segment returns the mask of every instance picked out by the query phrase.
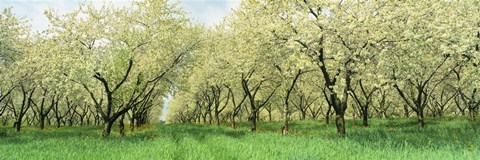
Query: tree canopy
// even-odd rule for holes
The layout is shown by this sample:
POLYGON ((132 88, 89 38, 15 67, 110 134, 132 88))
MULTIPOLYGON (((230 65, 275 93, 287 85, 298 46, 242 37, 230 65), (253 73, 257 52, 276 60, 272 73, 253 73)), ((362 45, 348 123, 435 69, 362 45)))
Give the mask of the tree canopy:
POLYGON ((16 18, 9 7, 0 13, 0 117, 4 125, 12 122, 19 132, 22 124, 37 125, 43 129, 46 123, 54 122, 58 125, 104 125, 103 135, 108 137, 114 124, 118 123, 121 133, 125 134, 124 119, 127 118, 131 130, 146 123, 157 121, 165 101, 170 96, 174 97, 168 104, 167 122, 231 124, 235 129, 236 121, 251 121, 251 131, 257 131, 257 121, 270 120, 283 121, 282 133, 287 134, 289 119, 325 119, 328 124, 333 115, 339 135, 346 135, 345 118, 363 118, 363 126, 368 126, 368 119, 372 117, 408 117, 415 112, 420 127, 425 127, 425 116, 464 116, 466 110, 471 121, 476 123, 480 102, 478 92, 480 85, 479 73, 480 37, 480 2, 475 0, 455 1, 324 1, 296 0, 274 1, 245 0, 221 22, 213 26, 206 26, 192 22, 178 3, 166 0, 144 0, 132 2, 131 6, 119 7, 108 4, 99 7, 87 2, 82 3, 77 9, 65 14, 60 14, 51 9, 44 12, 51 26, 43 32, 32 33, 23 18, 16 18))

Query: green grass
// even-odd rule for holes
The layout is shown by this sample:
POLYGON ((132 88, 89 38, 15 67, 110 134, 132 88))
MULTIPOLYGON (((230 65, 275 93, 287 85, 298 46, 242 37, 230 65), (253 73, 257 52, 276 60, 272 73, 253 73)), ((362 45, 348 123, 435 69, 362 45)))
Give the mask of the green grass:
POLYGON ((235 130, 225 126, 218 127, 216 126, 185 124, 158 124, 149 128, 130 134, 126 137, 119 137, 117 133, 108 138, 101 138, 101 127, 67 127, 58 129, 50 128, 44 131, 29 127, 25 127, 21 133, 15 133, 12 128, 0 128, 0 159, 143 159, 263 159, 473 159, 480 159, 480 130, 472 127, 466 120, 458 119, 428 119, 427 128, 419 129, 414 119, 377 120, 373 119, 370 127, 362 127, 360 121, 347 121, 347 136, 343 137, 337 136, 334 124, 327 125, 323 122, 313 121, 302 121, 292 122, 290 126, 290 133, 287 137, 280 135, 281 122, 260 122, 258 133, 248 133, 248 123, 241 123, 239 129, 235 130))

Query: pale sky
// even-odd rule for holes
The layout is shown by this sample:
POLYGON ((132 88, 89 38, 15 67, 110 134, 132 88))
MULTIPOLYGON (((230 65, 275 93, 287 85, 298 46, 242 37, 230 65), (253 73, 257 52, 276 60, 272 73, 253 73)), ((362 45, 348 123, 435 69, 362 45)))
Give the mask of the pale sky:
MULTIPOLYGON (((34 31, 40 31, 46 29, 48 26, 48 19, 43 14, 45 10, 51 7, 57 10, 61 13, 69 12, 78 7, 79 3, 84 0, 0 0, 0 9, 12 6, 13 7, 12 11, 19 17, 26 17, 30 21, 29 23, 34 31)), ((200 22, 202 22, 209 26, 221 21, 224 16, 228 15, 229 12, 240 4, 240 0, 181 0, 181 6, 189 13, 188 17, 200 22)), ((99 5, 106 2, 111 2, 115 5, 122 6, 128 6, 131 1, 129 0, 87 0, 99 5)))

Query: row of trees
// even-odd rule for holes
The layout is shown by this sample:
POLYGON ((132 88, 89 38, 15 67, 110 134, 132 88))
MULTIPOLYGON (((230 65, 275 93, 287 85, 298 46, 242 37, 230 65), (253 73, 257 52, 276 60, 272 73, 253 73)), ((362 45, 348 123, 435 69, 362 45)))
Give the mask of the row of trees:
POLYGON ((13 123, 16 130, 19 131, 24 123, 39 125, 42 130, 48 124, 55 122, 57 127, 61 125, 82 125, 95 124, 104 126, 103 136, 108 136, 115 122, 119 123, 121 134, 125 132, 125 116, 129 119, 131 130, 137 125, 142 125, 152 120, 158 121, 165 96, 171 91, 179 70, 183 64, 194 51, 201 40, 201 32, 203 27, 191 24, 177 4, 162 0, 147 0, 135 2, 129 8, 123 8, 107 5, 100 7, 89 4, 81 4, 79 8, 69 13, 62 15, 57 14, 54 10, 48 10, 44 12, 50 21, 50 27, 43 32, 32 33, 26 24, 26 20, 17 18, 11 13, 11 8, 4 9, 0 16, 1 33, 0 42, 0 71, 1 75, 0 106, 0 117, 5 125, 13 123))
POLYGON ((297 114, 299 119, 324 117, 328 123, 334 113, 338 134, 345 134, 345 116, 351 115, 362 118, 364 126, 368 126, 368 118, 373 116, 384 117, 409 117, 411 113, 415 113, 420 127, 424 127, 426 114, 432 116, 464 116, 467 111, 472 122, 475 123, 480 103, 477 91, 479 86, 480 26, 480 1, 315 1, 309 0, 267 1, 245 0, 224 22, 206 31, 207 40, 181 74, 177 83, 174 97, 170 104, 169 120, 175 122, 219 123, 228 122, 234 126, 238 119, 251 122, 253 132, 261 115, 269 119, 276 115, 275 119, 284 121, 283 133, 288 133, 288 123, 293 114, 297 114))
POLYGON ((121 8, 108 5, 98 8, 84 3, 77 9, 61 16, 51 9, 45 12, 51 24, 48 29, 39 33, 32 33, 23 20, 16 18, 7 7, 0 15, 0 118, 5 125, 13 123, 18 132, 25 123, 45 128, 45 124, 68 125, 84 125, 95 124, 104 126, 104 136, 108 136, 114 123, 118 123, 121 134, 125 132, 125 116, 131 128, 157 119, 164 99, 170 93, 174 97, 169 106, 168 120, 174 122, 231 123, 234 128, 237 121, 251 121, 251 131, 257 130, 257 123, 261 118, 284 121, 283 133, 288 133, 288 124, 291 119, 325 118, 328 124, 333 116, 339 134, 345 134, 345 116, 361 117, 366 127, 370 117, 408 117, 415 112, 420 127, 425 127, 425 116, 452 116, 469 114, 470 121, 475 122, 480 104, 477 90, 479 86, 480 22, 480 2, 474 0, 458 1, 312 1, 308 0, 268 1, 246 0, 221 23, 210 28, 191 23, 177 3, 164 0, 135 1, 129 8, 121 8))

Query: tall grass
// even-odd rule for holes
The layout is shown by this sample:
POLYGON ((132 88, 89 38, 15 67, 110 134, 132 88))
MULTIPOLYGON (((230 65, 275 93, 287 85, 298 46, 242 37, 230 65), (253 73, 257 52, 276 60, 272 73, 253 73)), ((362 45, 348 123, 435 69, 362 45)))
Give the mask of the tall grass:
POLYGON ((362 127, 360 122, 354 121, 348 121, 347 134, 344 138, 337 136, 334 125, 316 121, 300 121, 292 122, 290 126, 290 134, 286 136, 280 135, 281 122, 260 122, 258 134, 249 132, 247 123, 241 123, 239 129, 235 130, 225 126, 218 126, 186 124, 161 124, 130 134, 126 137, 121 137, 116 134, 109 138, 101 138, 101 128, 95 127, 77 127, 54 129, 48 129, 44 131, 28 127, 20 133, 15 133, 11 128, 0 128, 5 134, 0 136, 0 159, 161 159, 473 159, 478 159, 480 155, 480 139, 479 130, 463 120, 455 119, 430 120, 426 128, 420 129, 413 119, 378 120, 373 119, 370 127, 362 127))

